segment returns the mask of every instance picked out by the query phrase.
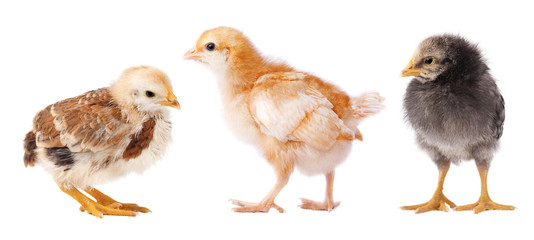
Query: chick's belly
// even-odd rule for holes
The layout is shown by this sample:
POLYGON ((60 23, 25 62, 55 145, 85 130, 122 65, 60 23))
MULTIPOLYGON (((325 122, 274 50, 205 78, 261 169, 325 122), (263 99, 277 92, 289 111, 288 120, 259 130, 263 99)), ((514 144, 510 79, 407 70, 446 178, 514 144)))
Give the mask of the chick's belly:
POLYGON ((124 170, 120 172, 115 171, 111 172, 108 168, 100 167, 105 165, 108 155, 104 154, 86 153, 76 153, 73 155, 74 163, 66 166, 60 166, 56 165, 53 159, 51 159, 45 154, 43 149, 39 149, 39 156, 38 164, 51 174, 57 184, 62 186, 69 187, 85 188, 96 184, 108 181, 113 177, 124 174, 124 170))
POLYGON ((127 175, 129 173, 134 172, 141 173, 153 164, 157 159, 147 155, 154 155, 152 154, 142 155, 137 158, 128 160, 120 159, 109 160, 108 155, 105 156, 98 154, 87 153, 89 154, 75 154, 75 164, 69 167, 69 169, 55 167, 49 164, 45 167, 52 175, 57 183, 64 186, 81 188, 85 188, 109 182, 119 177, 127 175))
POLYGON ((426 145, 430 146, 436 149, 444 156, 453 161, 457 161, 461 159, 467 159, 471 158, 471 155, 467 148, 468 144, 467 141, 463 141, 462 139, 458 139, 455 141, 448 141, 443 139, 429 138, 422 137, 421 140, 424 141, 422 146, 426 145))
POLYGON ((456 146, 440 145, 441 146, 437 146, 439 150, 442 154, 448 158, 453 161, 457 161, 463 159, 470 159, 471 157, 470 153, 469 153, 465 147, 460 146, 456 146))
POLYGON ((332 147, 332 148, 326 151, 320 151, 310 146, 305 145, 297 150, 296 154, 295 165, 298 170, 302 173, 306 175, 310 175, 325 174, 330 172, 334 170, 340 164, 346 159, 350 152, 352 145, 351 141, 337 141, 332 147))
POLYGON ((122 158, 123 148, 124 150, 130 141, 124 141, 115 147, 110 149, 95 153, 91 152, 79 153, 73 153, 74 164, 65 166, 57 166, 45 153, 44 149, 38 149, 38 164, 50 173, 57 184, 69 187, 85 188, 108 182, 132 172, 141 173, 161 159, 165 152, 166 148, 171 140, 171 131, 170 122, 166 121, 158 121, 154 131, 154 138, 146 149, 136 158, 126 160, 122 158))

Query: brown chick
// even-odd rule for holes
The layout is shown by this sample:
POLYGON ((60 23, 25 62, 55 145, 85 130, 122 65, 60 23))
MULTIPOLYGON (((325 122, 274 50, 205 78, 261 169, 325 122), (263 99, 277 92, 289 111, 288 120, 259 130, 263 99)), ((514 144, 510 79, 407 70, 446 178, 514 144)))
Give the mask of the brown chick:
POLYGON ((377 93, 368 93, 352 98, 333 84, 328 83, 313 75, 297 71, 284 63, 271 61, 260 54, 249 40, 238 30, 227 27, 221 27, 205 31, 197 41, 196 46, 186 53, 184 58, 200 62, 208 66, 218 77, 223 96, 226 118, 232 129, 247 141, 257 146, 274 169, 277 175, 277 183, 259 204, 233 200, 232 203, 240 207, 232 209, 237 212, 268 212, 272 207, 283 213, 285 211, 274 203, 275 198, 288 181, 295 167, 306 175, 322 174, 326 175, 326 196, 324 201, 320 202, 303 199, 301 207, 305 209, 330 211, 340 204, 333 201, 333 184, 335 168, 348 157, 354 139, 362 140, 361 134, 357 127, 361 120, 381 110, 383 98, 377 93))
POLYGON ((68 194, 81 204, 81 210, 98 217, 105 215, 136 216, 137 212, 149 212, 149 209, 133 204, 120 203, 94 188, 96 184, 103 183, 133 171, 141 172, 161 158, 171 138, 171 125, 168 107, 181 108, 172 90, 172 86, 166 74, 156 68, 144 66, 127 69, 116 82, 109 87, 90 91, 82 95, 57 102, 40 111, 34 118, 32 130, 26 134, 24 162, 26 166, 40 165, 50 173, 62 191, 68 194), (82 189, 94 198, 96 202, 84 195, 77 189, 82 189))

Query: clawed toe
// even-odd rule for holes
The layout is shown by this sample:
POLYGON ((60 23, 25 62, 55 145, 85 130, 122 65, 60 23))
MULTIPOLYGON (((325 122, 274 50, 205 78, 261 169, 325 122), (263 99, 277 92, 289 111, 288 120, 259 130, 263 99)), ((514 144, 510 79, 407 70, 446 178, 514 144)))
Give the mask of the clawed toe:
POLYGON ((431 200, 425 203, 416 205, 406 206, 401 207, 402 210, 414 210, 417 214, 426 212, 431 211, 442 211, 447 212, 449 208, 446 206, 448 205, 452 208, 456 208, 456 205, 442 194, 438 194, 440 195, 435 195, 431 200))
POLYGON ((301 200, 302 204, 298 206, 303 209, 315 210, 322 211, 329 211, 329 212, 336 208, 340 205, 340 202, 336 202, 330 201, 320 202, 307 199, 303 198, 301 198, 301 200))
POLYGON ((232 209, 235 212, 265 212, 263 213, 269 212, 270 209, 273 208, 277 210, 281 213, 284 213, 285 211, 284 209, 274 203, 262 202, 258 203, 254 203, 236 200, 234 199, 230 199, 230 202, 235 205, 240 206, 232 209))
POLYGON ((494 202, 491 200, 480 200, 475 203, 457 207, 455 210, 458 211, 463 211, 472 210, 476 214, 489 210, 514 210, 515 208, 514 206, 506 205, 499 204, 494 202))
POLYGON ((145 207, 143 207, 133 203, 119 203, 119 209, 123 210, 127 210, 137 212, 146 213, 150 213, 151 211, 151 210, 145 207))
MULTIPOLYGON (((125 204, 127 203, 124 203, 115 202, 107 205, 105 205, 98 203, 96 203, 102 207, 104 207, 110 209, 121 210, 131 212, 136 212, 147 213, 151 212, 151 210, 145 207, 140 206, 136 204, 131 203, 125 204)), ((83 212, 87 210, 84 206, 80 206, 79 210, 83 212)), ((113 214, 108 214, 111 215, 115 215, 113 214)), ((130 215, 132 214, 127 214, 130 215)))
POLYGON ((120 209, 112 208, 108 206, 105 206, 95 202, 90 202, 85 205, 86 206, 81 206, 80 209, 82 212, 87 211, 87 213, 100 218, 103 218, 104 215, 127 216, 131 216, 132 217, 137 216, 137 212, 133 211, 120 209))

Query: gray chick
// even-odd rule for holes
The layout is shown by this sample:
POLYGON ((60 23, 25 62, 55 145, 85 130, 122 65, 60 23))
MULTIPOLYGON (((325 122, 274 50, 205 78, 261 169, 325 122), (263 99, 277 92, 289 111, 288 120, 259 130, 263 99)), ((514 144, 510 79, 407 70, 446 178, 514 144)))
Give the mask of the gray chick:
POLYGON ((474 159, 480 175, 481 183, 481 194, 479 200, 473 204, 457 207, 456 211, 467 210, 472 210, 476 213, 488 210, 513 210, 514 206, 508 206, 495 203, 490 199, 487 188, 487 176, 489 167, 502 135, 505 116, 504 100, 499 91, 493 78, 476 45, 470 43, 460 36, 444 34, 430 37, 424 40, 418 47, 413 57, 406 68, 401 72, 402 77, 414 76, 406 91, 404 102, 406 117, 415 130, 418 144, 428 153, 439 169, 439 179, 438 186, 431 200, 422 204, 402 207, 403 210, 414 210, 419 213, 435 210, 447 211, 447 203, 452 209, 457 206, 443 195, 443 183, 451 162, 458 163, 462 160, 474 159))

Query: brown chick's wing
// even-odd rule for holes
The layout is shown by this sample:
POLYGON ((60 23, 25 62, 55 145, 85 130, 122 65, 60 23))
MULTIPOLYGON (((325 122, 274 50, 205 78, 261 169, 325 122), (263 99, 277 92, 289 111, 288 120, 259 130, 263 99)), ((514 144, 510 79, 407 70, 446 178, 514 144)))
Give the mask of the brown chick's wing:
POLYGON ((303 79, 309 75, 301 73, 287 72, 289 73, 273 73, 264 75, 259 78, 250 95, 249 104, 250 112, 264 134, 272 136, 282 142, 293 141, 303 142, 319 150, 327 150, 334 144, 339 136, 343 139, 350 140, 354 139, 354 133, 344 125, 343 121, 338 116, 332 109, 333 105, 318 91, 310 87, 303 79))
POLYGON ((34 120, 34 129, 36 136, 36 143, 38 147, 48 148, 57 147, 67 147, 73 152, 97 152, 117 143, 124 137, 127 132, 119 107, 113 103, 108 89, 103 88, 88 92, 85 94, 58 102, 49 106, 37 114, 34 120))

